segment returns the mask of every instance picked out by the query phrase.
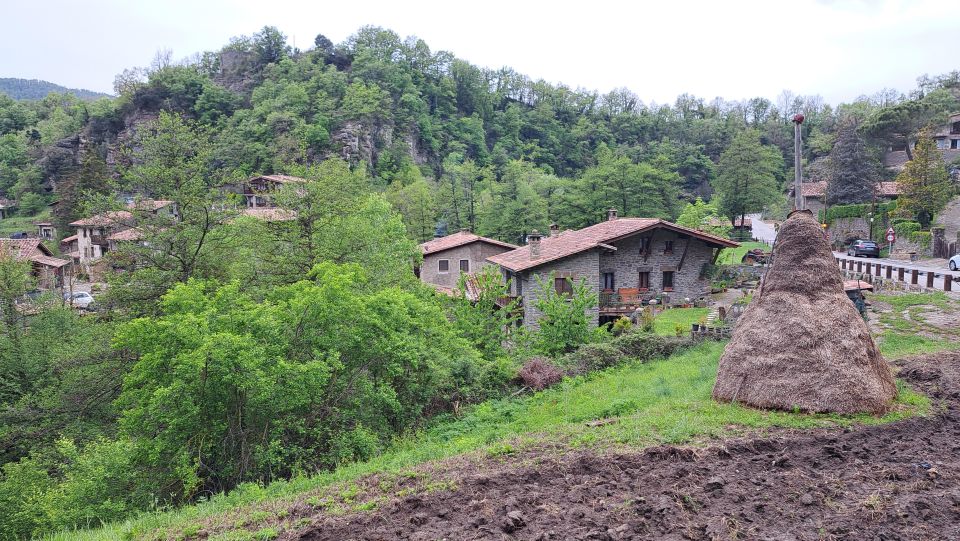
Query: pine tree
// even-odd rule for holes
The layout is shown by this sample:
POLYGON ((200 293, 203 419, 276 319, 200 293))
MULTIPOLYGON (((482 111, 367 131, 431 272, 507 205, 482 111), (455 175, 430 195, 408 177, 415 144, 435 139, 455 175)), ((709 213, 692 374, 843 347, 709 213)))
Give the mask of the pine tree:
POLYGON ((873 199, 877 174, 877 168, 874 160, 869 154, 865 143, 859 134, 856 120, 849 118, 844 121, 839 128, 835 143, 830 153, 829 173, 826 196, 828 204, 847 204, 868 202, 873 199))
POLYGON ((761 211, 782 197, 779 178, 782 174, 783 166, 782 156, 776 148, 760 143, 758 131, 748 130, 736 136, 729 147, 720 157, 718 168, 718 176, 714 182, 714 188, 721 199, 720 209, 733 223, 747 214, 761 211))
POLYGON ((947 173, 943 159, 936 147, 929 130, 925 129, 918 134, 918 140, 913 152, 913 159, 907 162, 895 181, 899 184, 901 194, 898 200, 899 209, 914 216, 924 227, 928 227, 934 216, 944 208, 954 194, 954 188, 947 173))

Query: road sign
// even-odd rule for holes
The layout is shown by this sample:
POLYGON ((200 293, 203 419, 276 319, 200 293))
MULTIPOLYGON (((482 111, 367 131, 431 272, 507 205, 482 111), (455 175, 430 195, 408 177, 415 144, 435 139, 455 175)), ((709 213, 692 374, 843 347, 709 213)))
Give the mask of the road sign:
POLYGON ((886 240, 891 243, 895 242, 896 238, 896 234, 893 228, 891 227, 887 229, 886 236, 886 240))

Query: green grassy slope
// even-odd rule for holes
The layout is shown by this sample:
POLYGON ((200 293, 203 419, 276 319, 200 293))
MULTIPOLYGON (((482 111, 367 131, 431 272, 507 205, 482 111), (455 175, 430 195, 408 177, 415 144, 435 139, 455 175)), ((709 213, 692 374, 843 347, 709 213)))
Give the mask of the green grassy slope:
POLYGON ((368 473, 400 473, 418 464, 472 452, 493 456, 511 454, 520 448, 548 443, 572 447, 606 448, 617 445, 637 448, 660 443, 682 443, 774 426, 799 428, 885 422, 927 411, 930 401, 904 388, 895 410, 884 417, 820 415, 763 411, 714 402, 710 396, 723 343, 707 342, 667 359, 644 364, 632 363, 564 382, 553 388, 531 396, 492 401, 477 405, 460 418, 441 420, 425 431, 399 440, 388 450, 369 462, 347 465, 333 472, 274 483, 266 487, 249 485, 201 504, 177 510, 144 515, 139 519, 108 525, 102 529, 62 533, 49 538, 57 540, 115 540, 135 538, 178 537, 212 525, 227 525, 232 539, 253 539, 260 526, 244 517, 257 516, 276 518, 277 510, 296 498, 318 501, 330 494, 350 493, 351 482, 368 473), (616 418, 618 422, 596 426, 589 421, 616 418))

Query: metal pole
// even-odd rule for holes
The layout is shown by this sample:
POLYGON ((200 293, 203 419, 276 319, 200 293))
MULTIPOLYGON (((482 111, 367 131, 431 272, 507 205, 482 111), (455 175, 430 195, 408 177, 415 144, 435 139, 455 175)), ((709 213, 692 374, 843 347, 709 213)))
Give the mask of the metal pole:
POLYGON ((792 120, 795 126, 795 183, 794 187, 795 191, 795 208, 802 211, 805 207, 805 202, 801 192, 802 178, 802 167, 801 162, 802 154, 801 125, 804 119, 804 115, 797 113, 792 120))

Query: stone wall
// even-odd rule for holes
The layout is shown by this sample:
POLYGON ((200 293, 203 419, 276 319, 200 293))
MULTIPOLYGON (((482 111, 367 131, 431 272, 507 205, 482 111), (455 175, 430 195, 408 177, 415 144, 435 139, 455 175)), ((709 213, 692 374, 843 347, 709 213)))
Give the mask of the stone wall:
POLYGON ((704 264, 712 260, 712 249, 702 241, 691 237, 683 238, 678 234, 669 230, 657 229, 650 241, 651 248, 648 255, 640 254, 640 248, 643 235, 634 236, 612 244, 618 249, 614 252, 601 254, 599 273, 614 272, 614 289, 627 288, 638 288, 640 271, 650 272, 649 290, 656 293, 663 293, 669 296, 672 303, 677 303, 685 298, 696 299, 707 293, 709 281, 701 277, 704 264), (672 292, 664 292, 663 287, 663 271, 674 271, 674 286, 672 292), (667 241, 673 241, 673 253, 664 253, 667 241), (684 264, 680 268, 681 258, 684 264))
MULTIPOLYGON (((543 313, 535 306, 542 293, 537 280, 548 280, 551 272, 556 272, 557 277, 568 277, 579 283, 582 278, 590 291, 599 295, 600 288, 599 261, 599 255, 596 248, 563 259, 548 263, 526 272, 521 273, 517 290, 523 298, 523 312, 524 324, 531 329, 539 328, 538 320, 543 313)), ((588 319, 593 325, 597 325, 599 320, 599 308, 592 308, 588 314, 588 319)), ((545 285, 553 288, 553 283, 548 281, 545 285)))
POLYGON ((484 242, 473 242, 455 248, 425 255, 420 273, 420 278, 423 282, 450 288, 457 287, 460 276, 460 260, 465 259, 469 261, 469 272, 473 273, 479 271, 481 267, 490 264, 485 261, 487 257, 508 251, 509 249, 484 242), (449 260, 449 269, 446 273, 439 272, 439 261, 444 259, 449 260))

